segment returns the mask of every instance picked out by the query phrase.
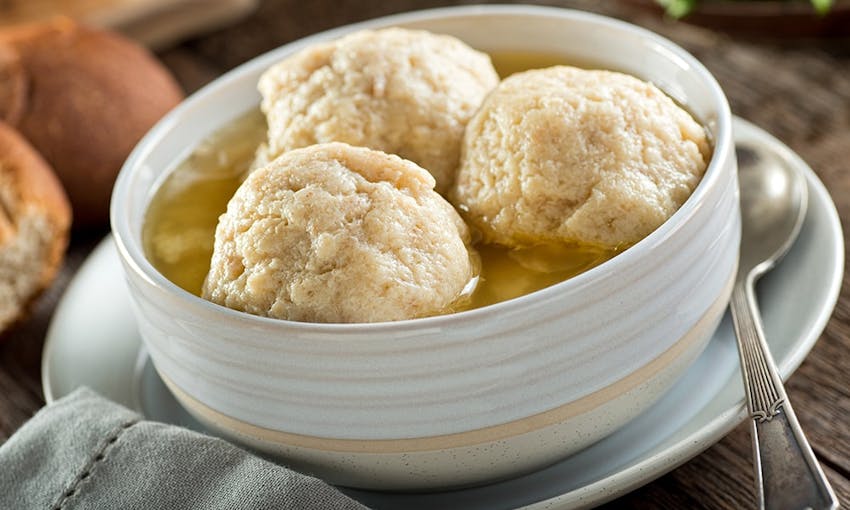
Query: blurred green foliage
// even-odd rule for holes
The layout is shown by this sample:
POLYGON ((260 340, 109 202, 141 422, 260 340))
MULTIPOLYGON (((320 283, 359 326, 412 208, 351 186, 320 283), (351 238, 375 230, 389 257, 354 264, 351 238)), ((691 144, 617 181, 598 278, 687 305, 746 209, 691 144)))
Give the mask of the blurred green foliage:
MULTIPOLYGON (((657 0, 658 3, 663 6, 667 14, 674 18, 680 18, 692 11, 699 2, 699 0, 657 0)), ((823 15, 829 11, 834 1, 835 0, 810 0, 814 9, 818 14, 823 15)), ((784 0, 787 1, 800 1, 798 0, 784 0)), ((734 0, 725 0, 730 2, 734 0)))

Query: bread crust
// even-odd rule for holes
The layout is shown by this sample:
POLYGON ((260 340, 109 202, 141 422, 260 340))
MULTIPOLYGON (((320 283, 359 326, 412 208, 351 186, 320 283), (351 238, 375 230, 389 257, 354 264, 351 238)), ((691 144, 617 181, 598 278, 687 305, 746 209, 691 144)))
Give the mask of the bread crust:
POLYGON ((23 114, 26 102, 27 82, 24 70, 18 53, 8 44, 0 43, 0 120, 14 125, 19 122, 23 114))
MULTIPOLYGON (((18 303, 2 303, 1 308, 12 307, 13 313, 0 314, 0 332, 25 312, 30 302, 38 296, 53 280, 61 266, 68 243, 68 235, 71 222, 71 209, 63 188, 48 164, 24 138, 5 123, 0 122, 0 261, 14 260, 10 257, 2 257, 3 251, 14 249, 15 237, 31 233, 18 228, 24 215, 40 215, 40 224, 46 225, 48 241, 38 260, 23 260, 27 264, 38 264, 37 275, 30 286, 25 290, 18 303)), ((2 268, 1 274, 22 271, 26 268, 2 268)))
MULTIPOLYGON (((109 198, 114 180, 129 152, 152 125, 184 97, 173 77, 145 48, 117 34, 87 28, 61 17, 53 22, 18 27, 0 31, 0 45, 17 52, 17 58, 7 58, 7 74, 13 74, 15 64, 20 66, 27 91, 23 107, 0 108, 20 113, 6 116, 8 122, 29 140, 53 168, 65 187, 74 209, 75 223, 80 226, 99 226, 107 223, 109 198)), ((4 66, 0 55, 0 67, 4 66)))

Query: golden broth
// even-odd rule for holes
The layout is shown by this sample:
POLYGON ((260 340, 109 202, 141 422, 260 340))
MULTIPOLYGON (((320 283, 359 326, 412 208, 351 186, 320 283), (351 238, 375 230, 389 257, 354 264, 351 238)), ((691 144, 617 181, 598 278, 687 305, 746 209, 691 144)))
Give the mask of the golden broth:
MULTIPOLYGON (((226 209, 227 203, 240 184, 240 178, 252 161, 256 147, 264 140, 266 132, 265 120, 259 110, 253 110, 215 133, 166 178, 150 203, 143 230, 143 242, 146 253, 155 268, 171 281, 189 292, 200 295, 203 282, 209 268, 218 218, 226 209)), ((479 285, 463 309, 476 308, 527 294, 570 278, 613 257, 618 252, 592 246, 544 244, 530 249, 514 250, 496 245, 478 244, 476 248, 481 256, 481 269, 479 285)), ((502 77, 520 71, 565 63, 563 59, 553 55, 513 52, 492 54, 494 66, 502 77)))

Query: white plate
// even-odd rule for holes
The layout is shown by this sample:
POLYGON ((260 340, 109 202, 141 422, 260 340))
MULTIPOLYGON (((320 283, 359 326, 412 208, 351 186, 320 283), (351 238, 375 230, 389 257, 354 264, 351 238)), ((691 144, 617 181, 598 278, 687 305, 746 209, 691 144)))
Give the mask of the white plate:
MULTIPOLYGON (((472 489, 424 494, 394 494, 345 489, 348 494, 375 508, 442 508, 489 509, 522 507, 571 509, 596 505, 627 492, 675 468, 716 442, 744 418, 743 391, 733 333, 727 316, 702 355, 684 377, 657 404, 616 433, 585 450, 550 467, 516 479, 472 489)), ((67 394, 85 384, 111 399, 138 410, 150 419, 203 430, 177 403, 159 379, 143 351, 130 308, 122 271, 110 237, 97 247, 75 277, 57 309, 47 335, 42 368, 44 393, 48 403, 67 394)), ((806 172, 810 194, 809 210, 800 237, 787 257, 759 283, 758 291, 768 340, 784 378, 798 367, 821 333, 835 305, 843 272, 843 238, 835 206, 821 182, 806 164, 783 144, 749 123, 736 118, 735 141, 767 144, 789 163, 806 172), (792 299, 802 295, 806 300, 792 299)))

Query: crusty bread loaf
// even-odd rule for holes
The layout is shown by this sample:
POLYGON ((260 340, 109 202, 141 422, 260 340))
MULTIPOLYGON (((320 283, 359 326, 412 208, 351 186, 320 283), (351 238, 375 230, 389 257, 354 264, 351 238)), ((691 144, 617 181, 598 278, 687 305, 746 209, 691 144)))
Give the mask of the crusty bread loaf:
POLYGON ((0 46, 7 46, 0 54, 0 81, 4 75, 18 88, 22 82, 26 88, 24 95, 0 92, 0 112, 42 155, 53 168, 65 187, 74 210, 75 224, 80 226, 103 225, 108 222, 108 205, 114 179, 132 148, 151 126, 182 99, 182 91, 168 71, 141 46, 117 34, 85 28, 63 17, 53 22, 0 30, 0 46), (16 104, 22 96, 25 102, 22 107, 16 104), (11 51, 17 55, 2 57, 11 51))
POLYGON ((60 267, 68 240, 68 232, 71 220, 70 206, 60 183, 46 162, 28 143, 21 135, 4 123, 0 121, 0 331, 4 330, 26 310, 27 306, 52 280, 60 267))

